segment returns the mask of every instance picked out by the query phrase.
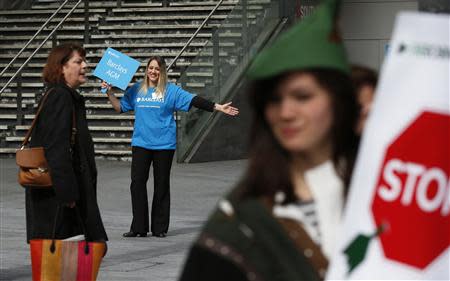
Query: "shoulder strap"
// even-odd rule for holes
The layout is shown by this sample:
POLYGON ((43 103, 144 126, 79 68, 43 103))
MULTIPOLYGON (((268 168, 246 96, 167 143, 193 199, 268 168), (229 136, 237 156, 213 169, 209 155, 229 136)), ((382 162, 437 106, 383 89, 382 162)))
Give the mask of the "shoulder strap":
MULTIPOLYGON (((282 227, 287 235, 294 243, 299 252, 304 256, 314 269, 316 273, 322 281, 325 277, 324 275, 328 267, 328 260, 323 253, 319 245, 315 243, 303 227, 297 222, 293 220, 283 218, 279 218, 273 217, 282 227)), ((265 198, 261 198, 260 200, 262 204, 266 207, 269 212, 273 209, 273 202, 265 198)))
MULTIPOLYGON (((301 227, 297 228, 297 234, 301 234, 302 238, 309 238, 308 240, 297 243, 293 238, 288 231, 272 214, 272 210, 271 206, 267 201, 262 198, 257 199, 248 200, 237 209, 248 225, 258 231, 263 241, 266 240, 265 244, 278 258, 285 267, 285 271, 283 274, 288 278, 285 280, 296 280, 300 276, 307 280, 322 280, 323 278, 317 270, 313 263, 317 260, 312 260, 308 253, 304 253, 313 250, 313 256, 320 255, 320 250, 315 245, 306 233, 301 227)), ((322 270, 322 264, 318 266, 322 270)))
MULTIPOLYGON (((45 103, 51 90, 53 90, 53 88, 47 91, 42 100, 40 104, 30 127, 26 134, 22 143, 21 148, 25 147, 29 142, 29 139, 36 124, 39 114, 40 114, 45 103)), ((75 111, 75 107, 73 108, 72 117, 72 121, 71 142, 71 146, 73 146, 75 142, 76 126, 75 111)))
POLYGON ((277 218, 277 220, 280 224, 285 230, 289 237, 294 243, 299 251, 301 253, 305 256, 318 275, 322 280, 325 278, 325 273, 328 267, 328 260, 323 253, 321 249, 310 237, 307 233, 304 228, 295 221, 287 219, 277 218))
POLYGON ((52 89, 49 89, 45 94, 42 101, 41 102, 33 121, 30 127, 25 136, 21 146, 23 147, 28 144, 31 134, 35 126, 39 115, 49 94, 52 89))

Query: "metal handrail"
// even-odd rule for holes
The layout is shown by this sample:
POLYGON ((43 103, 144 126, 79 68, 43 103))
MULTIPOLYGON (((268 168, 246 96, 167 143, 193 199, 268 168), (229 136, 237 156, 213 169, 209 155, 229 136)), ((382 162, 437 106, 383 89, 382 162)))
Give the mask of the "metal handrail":
POLYGON ((66 0, 47 20, 39 29, 33 36, 18 53, 11 61, 2 71, 0 74, 0 77, 2 77, 5 72, 22 53, 28 46, 37 36, 46 26, 56 15, 66 4, 70 0, 66 0))
POLYGON ((182 55, 185 50, 190 44, 207 22, 218 8, 222 3, 225 0, 220 0, 219 2, 205 19, 188 41, 180 51, 177 55, 171 62, 167 67, 167 73, 170 69, 181 55, 182 55))
MULTIPOLYGON (((36 49, 27 59, 14 74, 10 79, 4 86, 0 91, 0 96, 4 91, 15 78, 27 64, 42 47, 48 40, 53 34, 61 25, 67 19, 83 0, 79 0, 72 8, 67 14, 57 25, 43 41, 36 49)), ((50 21, 70 0, 66 0, 53 14, 43 25, 21 50, 5 68, 0 75, 0 78, 4 74, 6 70, 17 58, 31 42, 45 27, 50 21)))

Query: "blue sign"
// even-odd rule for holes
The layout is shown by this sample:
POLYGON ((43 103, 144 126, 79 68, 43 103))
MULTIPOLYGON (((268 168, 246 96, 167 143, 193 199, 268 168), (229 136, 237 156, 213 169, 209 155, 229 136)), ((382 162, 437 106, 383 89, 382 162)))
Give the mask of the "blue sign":
POLYGON ((97 77, 112 85, 121 89, 125 90, 138 68, 140 64, 140 62, 118 51, 111 48, 107 48, 103 56, 95 69, 93 74, 97 77))

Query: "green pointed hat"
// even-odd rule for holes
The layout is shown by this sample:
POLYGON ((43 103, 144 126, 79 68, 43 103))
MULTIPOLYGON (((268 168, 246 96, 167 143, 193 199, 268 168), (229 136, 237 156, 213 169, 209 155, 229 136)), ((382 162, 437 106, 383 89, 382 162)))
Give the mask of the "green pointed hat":
POLYGON ((273 77, 284 72, 309 68, 329 68, 338 70, 346 73, 350 73, 350 68, 346 58, 346 54, 335 25, 337 13, 340 2, 339 0, 324 0, 322 4, 318 6, 314 14, 306 18, 281 35, 273 45, 259 53, 252 63, 247 73, 249 79, 261 79, 273 77))

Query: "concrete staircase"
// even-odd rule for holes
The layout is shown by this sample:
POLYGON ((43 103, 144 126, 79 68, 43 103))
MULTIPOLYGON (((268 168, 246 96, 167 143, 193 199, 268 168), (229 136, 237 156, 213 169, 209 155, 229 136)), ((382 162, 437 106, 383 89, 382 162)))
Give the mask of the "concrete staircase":
MULTIPOLYGON (((85 43, 85 17, 83 5, 79 6, 58 31, 54 42, 59 43, 69 41, 82 43, 86 49, 89 66, 92 72, 107 47, 112 47, 133 57, 141 62, 141 66, 131 83, 144 77, 144 68, 149 56, 158 55, 165 57, 168 64, 172 61, 191 36, 217 3, 217 1, 188 2, 172 1, 166 8, 161 1, 121 1, 121 8, 117 7, 117 1, 89 1, 89 42, 85 43)), ((16 78, 0 97, 0 156, 12 156, 22 140, 34 116, 36 101, 40 98, 43 88, 41 77, 42 68, 53 43, 49 40, 22 71, 21 78, 16 78), (18 91, 22 91, 22 100, 17 102, 18 91), (21 109, 25 114, 22 120, 18 117, 21 109)), ((87 115, 90 129, 94 139, 97 157, 129 159, 131 155, 130 147, 134 116, 129 114, 118 114, 114 112, 105 95, 99 92, 99 80, 91 75, 88 82, 80 87, 80 91, 86 99, 87 115)), ((190 79, 182 85, 193 92, 203 95, 202 91, 207 85, 212 83, 212 54, 202 52, 203 59, 192 62, 211 38, 213 29, 220 26, 222 22, 235 7, 238 1, 232 0, 223 3, 169 72, 169 79, 175 83, 187 66, 190 72, 185 74, 190 79)), ((4 68, 32 36, 57 8, 59 3, 35 4, 30 10, 10 11, 0 11, 0 70, 4 68)), ((69 7, 62 11, 38 37, 16 61, 14 65, 0 79, 0 87, 4 85, 18 68, 35 49, 49 32, 51 27, 56 26, 68 11, 69 7)), ((235 52, 239 45, 242 25, 228 23, 220 35, 220 57, 227 58, 227 48, 235 52)), ((249 0, 249 20, 259 17, 271 0, 249 0)))

